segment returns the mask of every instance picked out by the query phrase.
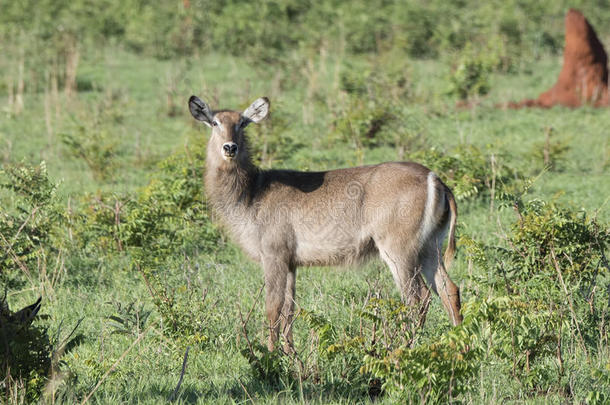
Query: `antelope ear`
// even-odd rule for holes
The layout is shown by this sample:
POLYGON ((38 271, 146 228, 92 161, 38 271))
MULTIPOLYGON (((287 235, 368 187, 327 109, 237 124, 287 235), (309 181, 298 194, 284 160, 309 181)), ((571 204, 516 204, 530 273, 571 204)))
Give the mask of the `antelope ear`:
POLYGON ((242 115, 254 123, 258 123, 264 119, 268 116, 270 104, 269 100, 265 97, 261 97, 253 102, 243 113, 242 115))
POLYGON ((189 99, 189 108, 192 115, 196 120, 203 122, 210 127, 213 117, 213 113, 208 105, 197 97, 193 95, 189 99))

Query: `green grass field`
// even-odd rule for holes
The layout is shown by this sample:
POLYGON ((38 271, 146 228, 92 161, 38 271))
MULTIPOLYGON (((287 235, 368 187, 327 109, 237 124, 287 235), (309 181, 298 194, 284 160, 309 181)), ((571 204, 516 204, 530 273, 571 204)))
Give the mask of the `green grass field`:
MULTIPOLYGON (((132 245, 114 224, 115 203, 126 204, 118 222, 131 232, 138 229, 135 211, 146 204, 161 206, 187 188, 179 180, 192 175, 191 183, 202 183, 198 159, 210 131, 192 120, 186 102, 192 93, 218 108, 243 109, 261 95, 271 99, 271 120, 259 128, 247 129, 262 167, 320 170, 429 156, 431 148, 461 164, 465 148, 474 147, 480 155, 481 170, 488 179, 498 166, 511 172, 494 186, 494 193, 519 190, 526 179, 535 179, 523 201, 539 199, 596 219, 607 236, 610 189, 610 115, 607 109, 567 108, 508 110, 493 107, 498 103, 537 96, 553 84, 561 66, 560 54, 522 62, 513 73, 493 72, 489 79, 490 93, 475 97, 472 109, 456 108, 456 99, 447 93, 452 67, 450 61, 380 55, 374 56, 314 52, 297 54, 284 65, 262 64, 212 52, 164 61, 111 46, 86 51, 79 65, 77 79, 83 89, 68 99, 63 91, 24 93, 24 110, 16 115, 3 96, 0 102, 0 159, 3 171, 18 164, 37 166, 44 160, 51 181, 58 184, 52 207, 63 218, 52 225, 46 244, 36 245, 36 258, 23 259, 30 276, 14 261, 11 268, 5 243, 2 279, 11 308, 19 308, 43 297, 41 316, 33 324, 46 328, 54 351, 67 339, 71 344, 55 353, 52 375, 16 376, 1 401, 19 404, 33 399, 48 403, 166 403, 179 382, 185 347, 191 347, 177 403, 395 403, 405 399, 390 389, 378 397, 371 395, 372 374, 361 373, 362 352, 345 352, 331 359, 323 356, 324 337, 301 315, 294 324, 298 359, 271 356, 270 370, 279 372, 279 377, 260 378, 241 352, 247 348, 243 319, 252 311, 246 326, 250 341, 265 342, 262 271, 207 220, 200 188, 188 209, 167 211, 184 221, 172 225, 172 240, 164 245, 162 231, 153 244, 132 245), (372 141, 342 127, 345 122, 369 124, 371 110, 391 110, 389 121, 372 141), (389 72, 392 76, 371 79, 365 91, 345 91, 344 72, 366 78, 366 72, 389 72), (166 200, 151 198, 151 188, 168 180, 166 200), (545 169, 543 153, 548 128, 553 166, 545 169), (160 163, 173 156, 179 162, 172 170, 160 163), (31 393, 23 384, 45 388, 31 393), (403 89, 393 94, 398 79, 403 89)), ((510 281, 515 290, 502 290, 496 267, 484 267, 469 254, 468 239, 487 246, 505 246, 518 214, 490 198, 491 186, 476 180, 477 192, 459 199, 458 256, 449 274, 460 287, 464 303, 481 302, 492 297, 517 297, 527 303, 532 324, 524 328, 523 339, 539 336, 544 313, 558 314, 563 329, 553 331, 558 352, 515 343, 506 350, 511 356, 496 354, 491 321, 480 329, 482 353, 476 360, 477 373, 459 381, 469 386, 452 400, 463 403, 567 403, 610 398, 608 338, 608 262, 597 263, 595 299, 579 298, 576 281, 566 293, 555 280, 510 281), (544 290, 550 281, 557 289, 558 297, 544 290), (579 336, 577 326, 595 329, 579 336), (576 315, 568 309, 575 300, 576 315)), ((297 307, 322 316, 338 333, 337 340, 369 331, 361 312, 372 298, 399 299, 388 268, 376 260, 362 267, 298 269, 297 307)), ((425 327, 417 333, 413 347, 423 347, 452 331, 438 297, 433 298, 425 327)), ((13 214, 21 201, 6 186, 1 195, 3 210, 13 214)), ((148 223, 142 232, 158 229, 148 223)), ((503 319, 507 331, 513 324, 503 319)))

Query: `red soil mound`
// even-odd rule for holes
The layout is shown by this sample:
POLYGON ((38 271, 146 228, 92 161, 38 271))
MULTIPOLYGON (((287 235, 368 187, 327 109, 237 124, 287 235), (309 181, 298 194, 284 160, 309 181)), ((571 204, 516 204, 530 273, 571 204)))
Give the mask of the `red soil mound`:
POLYGON ((550 89, 542 94, 535 100, 526 100, 516 103, 509 103, 508 107, 512 108, 531 107, 540 107, 547 108, 557 104, 569 107, 577 107, 587 103, 596 106, 608 106, 610 102, 608 83, 607 55, 593 28, 579 10, 570 9, 566 15, 565 24, 565 42, 563 66, 556 84, 550 89))

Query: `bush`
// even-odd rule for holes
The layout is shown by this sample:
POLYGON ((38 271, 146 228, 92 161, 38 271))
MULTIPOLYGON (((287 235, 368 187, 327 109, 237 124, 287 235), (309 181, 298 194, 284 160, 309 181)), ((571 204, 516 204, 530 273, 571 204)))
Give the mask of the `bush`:
POLYGON ((470 199, 482 194, 496 185, 499 189, 508 186, 520 175, 517 171, 505 165, 496 163, 495 172, 492 170, 491 157, 486 156, 480 149, 471 145, 463 145, 456 148, 449 153, 444 153, 435 148, 415 152, 409 155, 409 158, 430 168, 451 188, 457 200, 470 199))
POLYGON ((336 360, 340 359, 348 363, 343 365, 343 376, 350 381, 364 385, 368 383, 369 396, 377 396, 384 392, 393 399, 402 402, 427 402, 452 401, 456 396, 471 390, 470 380, 477 375, 482 352, 479 348, 474 346, 477 338, 471 325, 473 316, 467 316, 464 324, 445 333, 431 341, 422 337, 418 315, 420 307, 408 307, 399 301, 391 299, 372 298, 358 315, 360 327, 356 334, 348 330, 340 332, 323 316, 306 311, 300 314, 318 335, 318 345, 323 368, 327 368, 336 360))
POLYGON ((492 68, 491 64, 481 53, 477 53, 472 50, 472 45, 469 43, 465 48, 460 57, 449 78, 450 86, 448 90, 448 94, 455 95, 461 100, 466 100, 470 98, 484 95, 488 93, 490 89, 490 81, 489 76, 491 72, 492 68))
POLYGON ((204 159, 202 146, 196 146, 193 150, 173 155, 159 164, 159 169, 151 182, 134 195, 109 195, 85 196, 83 202, 87 207, 79 213, 76 234, 83 248, 96 249, 100 252, 129 250, 130 254, 139 257, 165 258, 177 250, 189 252, 196 251, 215 251, 220 237, 216 227, 212 224, 208 215, 203 188, 203 175, 204 159))
POLYGON ((536 200, 524 202, 521 197, 505 194, 500 197, 516 211, 517 220, 510 225, 510 232, 502 237, 506 244, 484 245, 466 237, 460 239, 471 261, 480 267, 486 276, 476 277, 473 281, 482 288, 488 288, 495 300, 503 305, 491 311, 499 315, 487 319, 496 324, 494 336, 490 338, 494 343, 493 354, 510 363, 505 365, 506 369, 533 393, 559 387, 564 376, 574 375, 575 371, 569 369, 602 348, 607 337, 607 324, 606 314, 610 307, 610 275, 605 253, 610 243, 609 228, 583 212, 578 212, 557 204, 536 200), (549 369, 548 361, 558 364, 557 368, 549 369), (568 344, 579 349, 569 351, 565 348, 568 344))
POLYGON ((391 139, 387 131, 389 124, 396 118, 393 114, 387 111, 384 107, 373 100, 369 100, 358 98, 353 98, 347 109, 334 124, 334 130, 331 139, 339 139, 344 142, 348 142, 357 150, 381 145, 391 139))
POLYGON ((255 157, 258 165, 268 168, 276 165, 280 165, 287 159, 291 158, 294 153, 304 146, 303 142, 290 131, 291 127, 290 124, 294 122, 294 118, 276 106, 273 112, 273 118, 266 120, 255 126, 251 126, 248 138, 251 156, 255 157))
POLYGON ((9 191, 9 195, 2 195, 4 202, 0 207, 0 245, 2 249, 0 259, 0 280, 10 284, 26 277, 31 279, 33 267, 40 265, 39 260, 44 262, 46 256, 45 252, 59 248, 59 244, 52 243, 58 227, 62 221, 62 214, 57 207, 56 184, 51 181, 48 176, 45 163, 41 162, 38 166, 30 166, 25 164, 7 165, 0 173, 3 180, 0 184, 0 188, 9 191))
POLYGON ((420 345, 413 348, 402 347, 390 352, 379 358, 369 355, 364 355, 362 371, 370 374, 383 380, 382 388, 392 397, 408 403, 429 403, 452 402, 457 396, 472 390, 471 380, 478 374, 481 355, 481 350, 473 347, 474 340, 470 332, 463 327, 459 327, 442 335, 436 342, 420 345))
POLYGON ((101 181, 107 180, 111 178, 116 169, 116 155, 118 151, 118 141, 106 130, 90 130, 82 126, 76 132, 60 134, 60 138, 68 153, 72 157, 82 159, 90 169, 94 179, 101 181))
MULTIPOLYGON (((40 399, 41 393, 51 369, 51 355, 54 350, 47 332, 47 328, 40 326, 13 322, 5 317, 5 308, 0 308, 0 350, 2 354, 0 362, 0 393, 3 398, 9 398, 11 394, 16 396, 17 389, 22 390, 28 403, 40 399)), ((0 306, 5 306, 6 302, 0 300, 0 306)))
POLYGON ((153 301, 163 320, 163 330, 166 335, 176 339, 183 345, 194 344, 199 345, 208 341, 207 330, 209 318, 203 315, 210 312, 204 299, 186 286, 163 282, 159 275, 168 268, 176 265, 175 257, 188 257, 201 253, 211 254, 217 250, 220 237, 216 227, 211 223, 205 203, 203 188, 203 168, 204 164, 203 147, 199 145, 192 149, 172 156, 161 163, 155 179, 135 195, 122 197, 103 195, 86 198, 87 208, 79 213, 75 235, 82 248, 98 256, 121 253, 129 255, 134 269, 140 273, 146 282, 153 301))
POLYGON ((563 282, 572 288, 593 283, 596 277, 608 273, 608 265, 605 259, 604 253, 610 243, 610 230, 595 219, 588 216, 585 211, 578 212, 554 203, 549 203, 539 200, 524 202, 520 199, 509 203, 517 212, 517 221, 511 225, 511 233, 506 236, 507 247, 481 245, 471 240, 466 242, 470 253, 475 261, 485 268, 494 269, 496 276, 488 281, 509 292, 515 290, 515 286, 528 286, 545 291, 561 289, 559 277, 564 278, 563 282))
POLYGON ((378 61, 374 66, 369 66, 365 69, 355 65, 346 65, 341 72, 340 79, 341 89, 347 93, 347 102, 336 114, 336 118, 333 124, 333 131, 330 138, 330 142, 336 141, 349 142, 357 149, 367 148, 396 143, 402 139, 395 134, 404 132, 404 123, 397 119, 400 115, 399 104, 410 96, 410 84, 407 78, 408 70, 403 65, 390 62, 385 66, 382 61, 378 61))

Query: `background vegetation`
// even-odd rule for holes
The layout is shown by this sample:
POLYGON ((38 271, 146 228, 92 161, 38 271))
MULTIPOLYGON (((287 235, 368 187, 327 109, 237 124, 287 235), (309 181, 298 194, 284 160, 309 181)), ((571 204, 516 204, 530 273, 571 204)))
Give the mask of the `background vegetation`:
POLYGON ((359 403, 368 401, 493 403, 502 401, 607 403, 610 398, 608 219, 610 148, 608 111, 595 109, 503 110, 495 104, 535 96, 553 84, 560 68, 564 17, 569 6, 582 9, 608 47, 610 11, 606 1, 490 1, 480 4, 464 1, 292 1, 123 0, 21 1, 0 0, 0 288, 13 312, 42 296, 42 309, 31 327, 2 320, 0 387, 1 402, 191 403, 276 402, 359 403), (186 100, 195 93, 215 107, 243 108, 262 94, 272 99, 272 119, 248 130, 260 166, 318 170, 395 160, 417 160, 436 170, 454 189, 460 208, 458 257, 450 272, 463 294, 465 323, 452 329, 437 298, 432 299, 426 325, 417 324, 416 309, 402 306, 388 270, 377 261, 360 268, 300 269, 297 289, 296 356, 266 352, 261 270, 242 255, 209 218, 202 182, 207 132, 188 115, 186 100))

